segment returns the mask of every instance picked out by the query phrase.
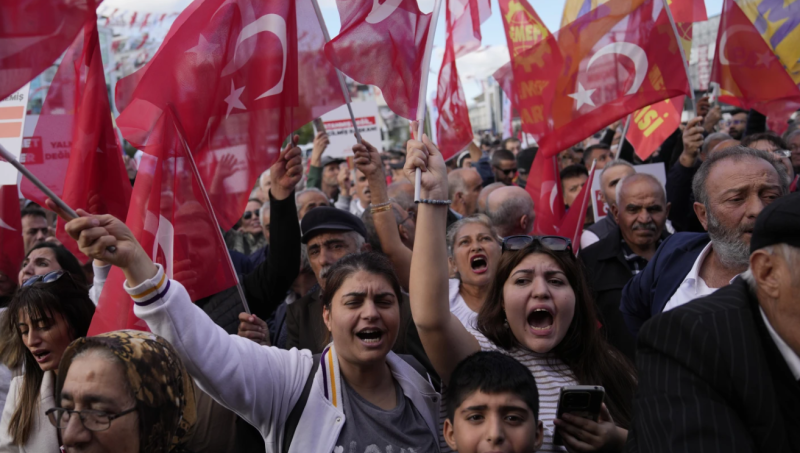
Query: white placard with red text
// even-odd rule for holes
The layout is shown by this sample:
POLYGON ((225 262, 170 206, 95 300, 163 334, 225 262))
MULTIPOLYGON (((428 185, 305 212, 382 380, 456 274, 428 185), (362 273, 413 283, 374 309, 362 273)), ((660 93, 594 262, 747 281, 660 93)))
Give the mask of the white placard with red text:
MULTIPOLYGON (((330 144, 323 156, 340 157, 353 157, 352 147, 356 144, 353 125, 346 104, 322 116, 323 123, 329 138, 330 144)), ((376 102, 351 102, 358 129, 362 138, 380 150, 381 146, 381 133, 378 121, 378 108, 376 102)))
MULTIPOLYGON (((6 98, 0 101, 0 144, 18 160, 20 156, 28 100, 29 88, 29 84, 27 84, 6 98)), ((6 162, 0 161, 0 185, 17 184, 18 172, 12 165, 6 162)))
MULTIPOLYGON (((598 171, 593 181, 591 190, 592 204, 595 222, 610 214, 608 207, 603 198, 601 187, 601 174, 602 170, 598 171)), ((634 166, 637 172, 650 174, 658 179, 665 188, 666 182, 666 175, 664 163, 655 163, 653 164, 646 164, 634 166)))

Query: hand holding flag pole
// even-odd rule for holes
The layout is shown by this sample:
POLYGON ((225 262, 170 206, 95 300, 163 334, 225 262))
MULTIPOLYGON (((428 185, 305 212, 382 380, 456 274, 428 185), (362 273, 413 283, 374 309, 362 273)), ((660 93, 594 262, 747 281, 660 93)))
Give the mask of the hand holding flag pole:
MULTIPOLYGON (((443 0, 435 0, 434 7, 432 14, 430 27, 427 38, 425 50, 422 61, 420 87, 417 108, 417 117, 418 127, 416 139, 422 141, 426 112, 426 101, 425 103, 429 75, 433 44, 439 16, 443 0)), ((420 194, 421 190, 421 169, 417 167, 415 173, 415 184, 414 201, 419 202, 421 198, 420 194)))

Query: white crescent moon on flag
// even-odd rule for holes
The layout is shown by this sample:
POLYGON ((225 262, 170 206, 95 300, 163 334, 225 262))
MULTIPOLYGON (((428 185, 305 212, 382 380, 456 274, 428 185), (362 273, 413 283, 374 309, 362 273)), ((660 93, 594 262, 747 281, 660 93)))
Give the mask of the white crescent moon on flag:
POLYGON ((243 67, 249 60, 252 55, 252 51, 244 57, 240 57, 239 47, 242 42, 262 32, 269 32, 277 36, 281 43, 282 49, 282 66, 281 77, 277 84, 256 98, 256 100, 283 92, 284 81, 287 65, 287 28, 284 18, 276 14, 267 14, 250 23, 242 29, 237 40, 233 58, 222 71, 221 76, 225 76, 234 73, 243 67))
POLYGON ((738 32, 742 31, 746 31, 749 29, 742 25, 735 25, 725 30, 720 38, 719 58, 720 64, 729 65, 730 61, 727 59, 725 50, 726 50, 727 41, 728 37, 738 32))
POLYGON ((366 22, 372 24, 376 24, 388 18, 399 6, 402 2, 402 0, 387 0, 381 5, 378 0, 373 0, 373 4, 372 9, 366 18, 366 22))
POLYGON ((633 84, 626 94, 631 95, 638 91, 646 76, 649 64, 645 51, 637 45, 626 42, 617 42, 605 46, 595 53, 589 61, 586 68, 586 73, 596 60, 602 56, 610 54, 617 54, 624 55, 631 59, 634 64, 635 70, 635 75, 633 84))
POLYGON ((1 218, 0 219, 0 228, 4 228, 13 231, 17 231, 9 225, 1 218))

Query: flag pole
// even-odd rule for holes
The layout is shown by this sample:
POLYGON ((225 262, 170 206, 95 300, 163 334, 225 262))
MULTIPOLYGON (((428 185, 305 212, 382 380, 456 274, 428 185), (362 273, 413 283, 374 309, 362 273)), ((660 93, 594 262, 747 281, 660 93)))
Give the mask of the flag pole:
POLYGON ((621 139, 619 143, 617 154, 614 159, 619 159, 619 156, 622 150, 622 148, 626 140, 626 136, 631 120, 631 114, 628 114, 626 121, 623 128, 621 139))
POLYGON ((74 219, 79 217, 77 213, 53 192, 24 166, 6 149, 0 143, 0 157, 1 157, 13 166, 38 188, 60 208, 65 213, 71 217, 68 220, 74 219))
MULTIPOLYGON (((362 138, 359 132, 353 110, 351 104, 351 99, 343 75, 339 69, 335 67, 335 69, 339 82, 355 132, 358 145, 362 143, 362 138)), ((310 0, 313 6, 326 43, 330 42, 330 38, 328 30, 318 4, 318 0, 310 0)))
MULTIPOLYGON (((425 50, 423 56, 421 71, 420 88, 417 107, 417 113, 418 129, 416 139, 421 141, 424 130, 424 126, 426 111, 426 105, 425 101, 430 69, 430 63, 432 55, 432 49, 439 16, 443 0, 435 0, 434 7, 431 18, 431 23, 427 38, 425 50)), ((415 202, 419 202, 421 197, 421 170, 418 166, 416 170, 414 200, 415 202)))
MULTIPOLYGON (((217 238, 223 247, 227 250, 218 221, 209 197, 204 184, 201 178, 191 151, 179 125, 179 120, 173 104, 171 102, 169 106, 172 118, 172 122, 176 133, 188 158, 191 168, 194 177, 200 187, 204 202, 213 219, 217 238)), ((240 281, 233 265, 230 253, 226 253, 227 258, 226 262, 235 279, 237 290, 243 305, 244 311, 249 315, 251 312, 243 291, 240 281)))
POLYGON ((662 0, 662 4, 666 11, 670 23, 676 38, 679 50, 687 79, 687 83, 689 84, 691 102, 693 114, 696 116, 697 112, 694 91, 692 87, 689 69, 689 66, 677 27, 677 26, 667 0, 662 0))

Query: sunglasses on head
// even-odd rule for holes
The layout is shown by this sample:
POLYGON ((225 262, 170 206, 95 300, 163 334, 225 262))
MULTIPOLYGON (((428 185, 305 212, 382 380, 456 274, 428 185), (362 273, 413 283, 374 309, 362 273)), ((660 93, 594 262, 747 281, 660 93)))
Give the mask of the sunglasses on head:
POLYGON ((243 215, 243 219, 245 220, 249 220, 254 217, 258 217, 259 213, 259 210, 255 210, 251 211, 245 211, 243 215))
POLYGON ((565 237, 557 236, 539 236, 517 235, 503 238, 502 251, 520 251, 537 240, 543 247, 553 251, 567 251, 572 252, 572 245, 571 240, 565 237))
POLYGON ((65 271, 61 270, 57 271, 53 271, 46 274, 40 275, 36 275, 30 278, 23 283, 22 287, 27 287, 32 285, 38 282, 49 283, 56 281, 64 275, 69 275, 65 271))

